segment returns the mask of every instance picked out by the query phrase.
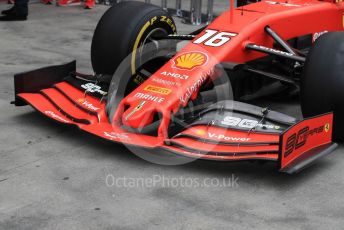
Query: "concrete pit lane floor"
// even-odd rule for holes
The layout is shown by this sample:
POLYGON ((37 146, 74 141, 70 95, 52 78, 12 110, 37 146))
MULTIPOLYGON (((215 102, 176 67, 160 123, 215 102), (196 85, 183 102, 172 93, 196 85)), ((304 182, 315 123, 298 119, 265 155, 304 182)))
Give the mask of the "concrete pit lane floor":
MULTIPOLYGON (((149 163, 136 156, 125 148, 88 135, 74 128, 59 125, 36 112, 30 106, 17 108, 9 103, 14 99, 13 86, 13 74, 49 65, 64 63, 76 59, 80 72, 91 72, 90 48, 93 31, 97 22, 108 6, 98 6, 87 12, 79 6, 63 7, 46 6, 41 4, 31 4, 29 20, 25 22, 0 23, 0 204, 0 230, 31 229, 35 230, 52 229, 134 229, 275 229, 343 229, 344 223, 344 157, 342 145, 331 155, 321 160, 315 165, 296 175, 286 175, 276 172, 274 163, 262 164, 245 162, 233 163, 221 163, 198 161, 179 166, 165 166, 149 163)), ((300 117, 300 109, 295 98, 292 102, 265 102, 273 108, 291 115, 300 117)), ((194 27, 183 25, 177 19, 180 32, 191 31, 194 27)), ((216 1, 216 10, 222 10, 225 1, 216 1)), ((0 10, 6 9, 7 5, 1 3, 0 10)))

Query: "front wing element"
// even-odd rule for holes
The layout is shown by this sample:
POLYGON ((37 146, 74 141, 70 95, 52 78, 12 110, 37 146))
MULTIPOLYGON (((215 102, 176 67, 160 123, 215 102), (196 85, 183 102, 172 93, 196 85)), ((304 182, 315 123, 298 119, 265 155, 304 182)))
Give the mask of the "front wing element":
MULTIPOLYGON (((258 129, 245 129, 236 127, 231 124, 227 126, 200 122, 191 122, 188 126, 172 136, 166 139, 159 137, 130 132, 122 127, 111 124, 107 116, 105 102, 99 97, 95 97, 76 87, 62 80, 57 83, 56 79, 62 79, 66 71, 55 72, 63 68, 74 69, 74 65, 59 66, 43 69, 45 76, 40 71, 36 71, 15 75, 16 101, 17 105, 29 104, 46 116, 61 123, 76 126, 82 130, 105 139, 118 143, 153 150, 163 149, 179 155, 195 158, 222 161, 255 160, 275 161, 279 166, 280 172, 293 173, 298 171, 322 156, 333 151, 336 145, 331 141, 333 115, 330 113, 290 124, 282 130, 278 131, 269 130, 270 125, 274 130, 279 127, 270 122, 268 126, 262 126, 258 129), (49 78, 51 71, 55 73, 53 79, 49 78), (34 81, 29 88, 31 77, 34 81), (45 83, 40 85, 41 77, 45 83), (29 85, 24 87, 23 82, 29 85)), ((275 119, 277 112, 272 112, 271 120, 275 119)), ((227 116, 226 124, 231 121, 227 116)), ((253 114, 253 109, 247 105, 253 114)), ((248 121, 252 122, 254 116, 248 121)), ((261 121, 261 116, 256 118, 261 121)), ((205 118, 210 115, 205 114, 205 118)))

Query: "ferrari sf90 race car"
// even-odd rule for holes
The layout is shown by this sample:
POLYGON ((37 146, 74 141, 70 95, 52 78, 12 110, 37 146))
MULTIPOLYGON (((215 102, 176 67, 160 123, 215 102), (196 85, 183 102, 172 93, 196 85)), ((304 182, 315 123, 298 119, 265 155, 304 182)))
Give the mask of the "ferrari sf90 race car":
POLYGON ((15 75, 15 106, 30 105, 46 116, 61 123, 76 126, 82 130, 105 139, 132 147, 154 151, 160 154, 170 154, 190 159, 202 159, 220 161, 274 161, 281 172, 296 173, 319 158, 332 152, 338 146, 333 142, 344 140, 344 31, 344 5, 341 1, 293 0, 263 0, 263 1, 229 9, 218 17, 210 24, 190 34, 178 34, 175 22, 167 12, 157 6, 133 1, 123 2, 115 5, 106 12, 98 24, 92 40, 91 57, 94 74, 87 75, 76 72, 76 61, 61 65, 53 66, 15 75), (300 120, 293 117, 252 104, 255 98, 276 94, 281 95, 299 95, 304 119, 300 120))

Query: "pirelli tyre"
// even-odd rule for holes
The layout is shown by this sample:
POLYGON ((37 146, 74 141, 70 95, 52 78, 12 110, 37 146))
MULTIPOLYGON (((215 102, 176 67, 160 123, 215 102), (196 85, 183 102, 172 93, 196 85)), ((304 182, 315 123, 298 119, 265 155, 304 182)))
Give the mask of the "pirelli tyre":
MULTIPOLYGON (((112 7, 103 15, 96 28, 93 38, 91 50, 91 58, 93 69, 96 74, 113 75, 120 64, 128 55, 132 54, 130 68, 133 75, 134 75, 139 63, 138 63, 141 47, 148 43, 152 42, 152 37, 157 36, 162 36, 176 33, 176 26, 172 18, 162 8, 153 5, 135 1, 127 1, 116 4, 112 7)), ((134 77, 128 84, 138 85, 142 83, 142 79, 134 79, 134 77)))
POLYGON ((317 39, 307 58, 301 82, 301 106, 304 117, 309 117, 332 111, 334 112, 333 137, 335 141, 344 141, 344 32, 332 32, 323 35, 317 39))

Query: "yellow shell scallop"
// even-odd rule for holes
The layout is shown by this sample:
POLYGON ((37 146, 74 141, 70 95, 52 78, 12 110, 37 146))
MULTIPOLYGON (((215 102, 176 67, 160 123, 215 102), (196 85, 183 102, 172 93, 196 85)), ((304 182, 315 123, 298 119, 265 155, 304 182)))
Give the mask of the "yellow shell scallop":
POLYGON ((176 67, 184 69, 189 69, 189 70, 197 66, 199 66, 204 65, 207 60, 206 56, 204 54, 197 52, 194 52, 190 53, 184 54, 176 58, 176 67))

